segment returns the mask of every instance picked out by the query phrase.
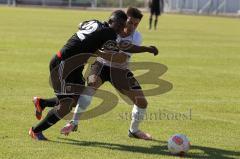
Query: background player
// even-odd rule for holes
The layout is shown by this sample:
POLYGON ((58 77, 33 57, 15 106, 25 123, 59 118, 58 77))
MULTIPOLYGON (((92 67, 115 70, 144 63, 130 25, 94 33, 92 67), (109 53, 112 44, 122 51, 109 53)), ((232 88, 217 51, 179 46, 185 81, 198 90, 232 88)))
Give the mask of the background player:
POLYGON ((164 7, 164 0, 149 0, 150 15, 149 22, 149 29, 153 28, 152 27, 153 14, 154 16, 155 14, 154 26, 155 31, 157 28, 158 20, 158 16, 162 14, 160 13, 163 13, 164 7))

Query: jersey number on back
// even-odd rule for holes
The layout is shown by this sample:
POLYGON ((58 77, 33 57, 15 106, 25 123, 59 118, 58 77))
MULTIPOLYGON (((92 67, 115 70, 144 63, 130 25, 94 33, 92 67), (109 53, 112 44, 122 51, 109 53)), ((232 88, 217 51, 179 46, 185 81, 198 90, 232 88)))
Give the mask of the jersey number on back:
POLYGON ((86 36, 94 32, 98 27, 98 23, 94 21, 91 21, 87 22, 81 26, 79 31, 77 33, 78 37, 82 40, 83 40, 87 37, 86 36))

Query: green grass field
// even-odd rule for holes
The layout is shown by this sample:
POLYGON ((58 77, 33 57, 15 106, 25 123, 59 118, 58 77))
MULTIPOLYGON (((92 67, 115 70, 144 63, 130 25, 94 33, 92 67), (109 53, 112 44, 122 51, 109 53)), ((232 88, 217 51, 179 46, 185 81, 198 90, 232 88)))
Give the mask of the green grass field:
MULTIPOLYGON (((159 20, 159 30, 150 32, 147 28, 148 20, 148 13, 143 19, 138 29, 142 33, 145 45, 156 45, 160 51, 160 55, 156 57, 149 54, 135 55, 132 61, 145 62, 156 62, 166 65, 169 69, 160 78, 173 83, 173 89, 164 94, 147 97, 149 105, 148 112, 153 113, 161 111, 172 113, 185 113, 189 115, 191 109, 191 119, 179 120, 148 120, 142 123, 141 129, 152 134, 156 141, 145 141, 128 138, 127 133, 130 120, 121 118, 121 114, 131 112, 131 107, 120 98, 117 107, 108 113, 92 119, 81 121, 78 132, 74 133, 67 137, 60 135, 59 130, 65 124, 66 120, 61 121, 44 133, 51 140, 47 142, 41 142, 33 141, 28 135, 28 129, 39 121, 34 118, 32 96, 50 97, 54 95, 48 83, 49 71, 48 67, 50 59, 54 54, 76 30, 79 22, 94 18, 102 20, 106 19, 111 11, 91 11, 48 9, 16 8, 0 7, 0 115, 1 119, 0 130, 0 158, 5 159, 9 158, 20 159, 34 158, 39 159, 59 158, 63 159, 78 158, 88 159, 99 158, 114 158, 118 159, 137 158, 141 159, 166 158, 176 158, 168 153, 166 143, 169 137, 176 133, 186 134, 191 140, 192 147, 186 158, 229 158, 240 158, 240 66, 240 19, 213 17, 177 15, 163 15, 159 20)), ((109 91, 118 96, 111 84, 105 83, 102 89, 109 91)), ((102 101, 98 98, 94 98, 91 109, 102 101)), ((148 84, 142 86, 145 90, 156 87, 153 84, 148 84)), ((144 70, 136 72, 140 75, 144 70)))

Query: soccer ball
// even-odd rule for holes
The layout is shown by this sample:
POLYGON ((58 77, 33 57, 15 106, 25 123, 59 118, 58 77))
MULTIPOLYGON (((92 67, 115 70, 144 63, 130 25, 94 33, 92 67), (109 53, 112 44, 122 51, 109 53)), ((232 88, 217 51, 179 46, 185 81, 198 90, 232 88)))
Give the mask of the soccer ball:
POLYGON ((169 140, 168 141, 168 150, 169 150, 171 154, 179 155, 183 155, 187 153, 190 148, 190 142, 189 140, 185 135, 181 134, 176 134, 172 136, 171 136, 169 140))

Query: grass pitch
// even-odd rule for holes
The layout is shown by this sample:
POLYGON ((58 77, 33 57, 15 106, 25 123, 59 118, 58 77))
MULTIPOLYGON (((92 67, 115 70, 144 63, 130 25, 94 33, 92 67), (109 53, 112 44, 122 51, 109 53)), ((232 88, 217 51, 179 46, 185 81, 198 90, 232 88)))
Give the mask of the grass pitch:
MULTIPOLYGON (((109 16, 110 12, 50 9, 16 8, 0 7, 0 114, 1 118, 0 131, 0 159, 8 158, 21 159, 33 158, 37 159, 58 158, 64 159, 75 158, 114 158, 118 159, 137 158, 151 159, 156 158, 176 158, 168 153, 166 145, 167 139, 175 133, 184 133, 190 138, 192 147, 186 158, 240 158, 240 89, 240 69, 239 65, 240 59, 240 20, 215 17, 172 15, 163 15, 159 20, 159 28, 155 31, 147 30, 148 18, 146 13, 138 29, 142 33, 145 45, 157 45, 160 51, 160 55, 156 57, 149 54, 135 55, 132 61, 141 62, 154 62, 166 65, 168 69, 160 78, 173 83, 173 89, 166 93, 147 97, 149 103, 148 114, 164 113, 169 115, 184 114, 186 118, 180 118, 166 117, 149 119, 142 123, 141 129, 152 134, 156 141, 144 141, 127 138, 127 133, 130 121, 125 114, 130 114, 132 108, 121 99, 110 84, 104 84, 101 89, 109 91, 118 96, 118 105, 111 111, 103 115, 89 120, 81 121, 78 132, 74 133, 67 137, 60 135, 59 130, 67 122, 63 120, 44 133, 51 140, 48 142, 41 142, 33 141, 28 135, 28 129, 34 124, 38 122, 33 115, 33 105, 31 101, 32 96, 50 97, 54 95, 48 83, 49 71, 48 67, 50 59, 56 51, 60 49, 65 42, 76 30, 79 22, 93 18, 104 20, 109 16)), ((99 104, 102 99, 94 98, 91 108, 99 104)), ((142 85, 145 90, 155 87, 154 83, 142 85)), ((141 74, 145 70, 141 70, 136 73, 141 74)), ((159 67, 153 70, 158 71, 159 67)))

